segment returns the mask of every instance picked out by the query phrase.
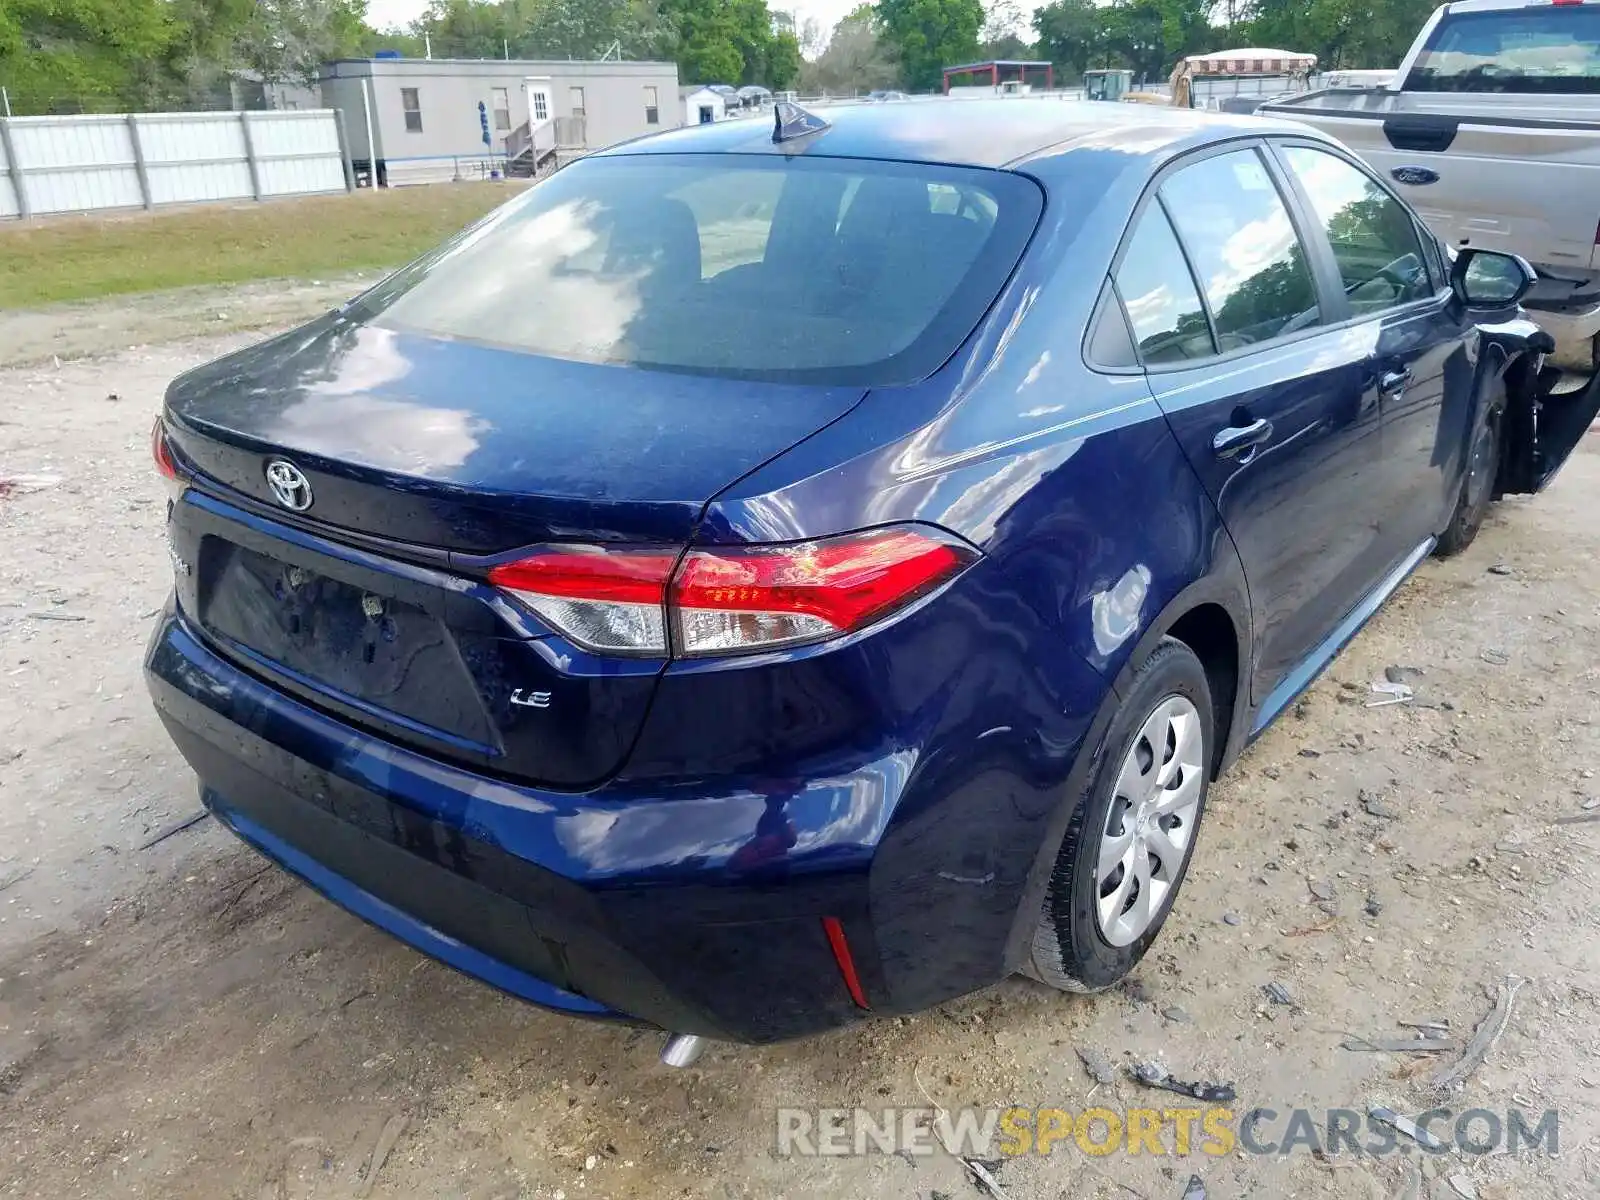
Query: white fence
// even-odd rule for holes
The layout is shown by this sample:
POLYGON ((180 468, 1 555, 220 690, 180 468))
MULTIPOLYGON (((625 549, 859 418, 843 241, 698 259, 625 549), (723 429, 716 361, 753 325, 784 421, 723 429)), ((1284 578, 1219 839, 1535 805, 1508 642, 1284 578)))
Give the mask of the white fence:
POLYGON ((0 118, 0 218, 220 200, 251 199, 348 190, 352 183, 344 141, 335 110, 61 116, 0 118))

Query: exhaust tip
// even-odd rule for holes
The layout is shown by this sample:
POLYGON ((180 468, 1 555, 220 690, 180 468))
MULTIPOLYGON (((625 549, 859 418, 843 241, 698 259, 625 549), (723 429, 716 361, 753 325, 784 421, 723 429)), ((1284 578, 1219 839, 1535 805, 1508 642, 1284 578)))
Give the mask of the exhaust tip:
POLYGON ((685 1068, 693 1066, 702 1056, 707 1046, 707 1040, 697 1035, 673 1034, 667 1040, 661 1053, 661 1061, 664 1065, 675 1068, 685 1068))

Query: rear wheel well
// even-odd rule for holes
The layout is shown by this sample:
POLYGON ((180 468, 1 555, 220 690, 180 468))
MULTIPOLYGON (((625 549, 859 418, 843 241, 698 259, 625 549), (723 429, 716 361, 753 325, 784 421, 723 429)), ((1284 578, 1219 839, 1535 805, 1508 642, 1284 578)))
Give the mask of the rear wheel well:
POLYGON ((1214 749, 1211 770, 1214 779, 1223 763, 1232 726, 1238 688, 1239 642, 1233 622, 1224 607, 1208 602, 1188 611, 1166 630, 1166 635, 1184 643, 1200 659, 1205 671, 1212 698, 1214 729, 1214 749))

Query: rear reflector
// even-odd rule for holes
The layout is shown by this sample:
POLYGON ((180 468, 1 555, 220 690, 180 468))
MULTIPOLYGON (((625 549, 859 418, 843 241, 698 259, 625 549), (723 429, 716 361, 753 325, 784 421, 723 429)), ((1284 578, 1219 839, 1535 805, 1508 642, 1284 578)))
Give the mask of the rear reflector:
POLYGON ((924 527, 896 526, 807 543, 694 550, 682 557, 669 550, 617 550, 593 546, 555 548, 490 570, 489 582, 514 594, 570 640, 592 651, 637 655, 711 655, 758 651, 826 639, 859 629, 906 606, 948 581, 976 557, 976 551, 941 531, 924 527))
POLYGON ((869 1008, 842 925, 838 918, 830 916, 822 918, 825 933, 846 988, 855 1004, 862 1009, 869 1008))

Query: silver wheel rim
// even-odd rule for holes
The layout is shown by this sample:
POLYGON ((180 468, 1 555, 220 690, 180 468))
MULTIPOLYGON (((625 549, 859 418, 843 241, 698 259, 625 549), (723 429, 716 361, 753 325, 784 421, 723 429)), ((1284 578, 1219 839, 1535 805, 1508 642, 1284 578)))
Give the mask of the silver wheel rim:
POLYGON ((1123 948, 1140 938, 1165 910, 1193 843, 1203 783, 1204 738, 1198 711, 1186 697, 1172 694, 1157 704, 1137 733, 1119 771, 1100 844, 1095 875, 1097 916, 1101 933, 1110 945, 1123 948))

